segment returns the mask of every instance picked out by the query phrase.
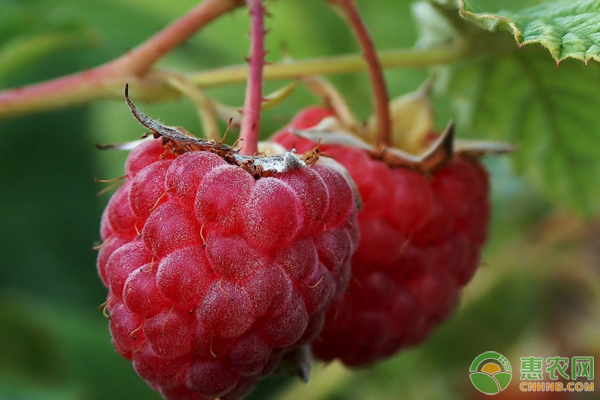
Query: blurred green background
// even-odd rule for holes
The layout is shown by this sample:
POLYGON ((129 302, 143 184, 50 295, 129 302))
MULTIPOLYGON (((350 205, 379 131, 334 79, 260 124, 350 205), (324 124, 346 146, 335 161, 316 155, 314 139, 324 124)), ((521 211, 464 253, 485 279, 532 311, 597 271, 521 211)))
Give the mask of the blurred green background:
MULTIPOLYGON (((95 144, 135 140, 145 130, 133 120, 123 101, 103 101, 77 107, 0 121, 0 229, 0 400, 113 400, 160 399, 133 371, 129 362, 117 355, 110 343, 106 319, 96 310, 107 294, 95 271, 95 254, 90 247, 99 239, 99 218, 109 196, 95 196, 103 187, 92 179, 122 176, 125 153, 96 151, 95 144)), ((470 362, 483 351, 494 350, 506 355, 518 372, 518 357, 591 355, 600 356, 600 222, 550 201, 529 178, 515 175, 509 157, 486 159, 492 178, 494 211, 489 241, 480 270, 464 293, 461 309, 423 345, 373 367, 351 373, 336 365, 316 368, 312 382, 305 386, 284 377, 269 378, 260 384, 249 399, 456 399, 479 398, 467 375, 470 362)), ((0 89, 14 87, 90 68, 121 55, 197 4, 190 0, 0 0, 0 89)), ((281 59, 283 47, 294 59, 357 52, 353 36, 340 19, 321 0, 281 0, 270 2, 268 45, 272 61, 281 59)), ((159 66, 187 72, 241 63, 248 47, 246 13, 240 10, 217 21, 160 62, 159 66)), ((358 2, 379 49, 411 47, 417 39, 417 30, 411 15, 411 0, 362 0, 358 2)), ((201 135, 194 106, 186 99, 159 104, 138 104, 147 114, 201 135)), ((361 119, 371 115, 370 91, 365 73, 330 77, 361 119)), ((264 138, 281 127, 300 108, 319 101, 301 87, 281 105, 264 113, 262 131, 264 138)), ((425 69, 401 69, 385 71, 392 97, 418 88, 433 72, 425 69)), ((239 107, 243 101, 243 84, 208 90, 209 94, 228 104, 239 107)), ((435 97, 439 128, 454 116, 451 96, 440 93, 435 97)), ((523 1, 480 0, 478 4, 490 11, 521 6, 523 1)), ((488 132, 466 127, 458 135, 489 137, 488 132)), ((268 93, 287 82, 267 82, 268 93)), ((575 394, 570 398, 596 398, 592 395, 575 394)), ((597 125, 591 134, 600 139, 597 125)))

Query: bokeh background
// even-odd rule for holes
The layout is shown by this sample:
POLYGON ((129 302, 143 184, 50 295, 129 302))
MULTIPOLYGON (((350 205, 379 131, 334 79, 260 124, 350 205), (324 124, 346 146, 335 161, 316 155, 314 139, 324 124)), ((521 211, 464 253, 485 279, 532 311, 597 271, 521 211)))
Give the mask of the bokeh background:
MULTIPOLYGON (((91 248, 99 238, 99 219, 109 195, 95 196, 103 187, 92 179, 122 176, 125 152, 99 152, 94 144, 136 140, 144 130, 131 116, 123 101, 105 101, 0 121, 0 400, 159 400, 159 396, 135 375, 129 362, 118 356, 111 346, 106 321, 97 307, 107 296, 95 269, 96 254, 91 248)), ((485 161, 490 171, 493 189, 493 221, 481 268, 463 294, 462 305, 455 315, 421 346, 370 368, 350 372, 335 363, 326 367, 316 365, 311 383, 305 386, 288 377, 271 377, 260 384, 249 399, 482 399, 467 378, 470 362, 483 351, 494 350, 506 355, 518 373, 520 356, 600 356, 600 222, 592 211, 584 216, 543 192, 523 167, 518 175, 509 157, 489 157, 485 161)), ((195 5, 195 0, 0 0, 0 88, 14 87, 93 67, 123 54, 195 5)), ((354 38, 342 21, 321 0, 280 0, 270 2, 269 59, 314 57, 357 52, 354 38)), ((246 11, 239 11, 220 19, 161 61, 158 66, 188 72, 242 63, 248 47, 246 11)), ((414 46, 418 32, 411 15, 411 0, 363 0, 358 2, 380 50, 414 46)), ((138 104, 147 114, 200 135, 200 126, 193 104, 185 98, 160 104, 138 104)), ((362 119, 371 114, 369 81, 364 73, 329 77, 362 119)), ((263 115, 262 136, 266 137, 289 121, 296 110, 319 101, 301 86, 285 102, 263 115)), ((396 96, 416 89, 436 71, 428 69, 399 69, 385 71, 391 95, 396 96)), ((209 94, 234 107, 243 104, 244 85, 233 85, 209 90, 209 94)), ((440 129, 453 117, 452 97, 440 92, 434 98, 440 129)), ((478 4, 489 11, 523 6, 523 1, 479 0, 478 4)), ((490 138, 491 133, 465 126, 458 135, 490 138)), ((520 398, 514 382, 504 398, 520 398)), ((267 91, 272 91, 288 82, 267 82, 267 91)), ((588 133, 599 141, 600 129, 596 125, 588 133)), ((561 398, 598 398, 580 393, 561 398)), ((522 398, 547 398, 525 393, 522 398)), ((549 55, 544 62, 554 64, 549 55)))

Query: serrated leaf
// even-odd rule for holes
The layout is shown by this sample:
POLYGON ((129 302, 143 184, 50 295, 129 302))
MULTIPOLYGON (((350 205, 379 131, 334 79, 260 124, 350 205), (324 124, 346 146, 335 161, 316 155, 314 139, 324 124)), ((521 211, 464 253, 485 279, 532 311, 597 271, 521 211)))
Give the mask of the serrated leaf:
MULTIPOLYGON (((591 214, 598 209, 600 194, 600 128, 597 111, 600 107, 600 95, 595 84, 600 81, 600 65, 596 63, 587 66, 575 60, 567 60, 558 67, 541 47, 519 47, 509 44, 513 40, 503 32, 489 33, 476 28, 469 22, 459 18, 450 21, 453 31, 447 30, 441 33, 445 37, 438 37, 438 42, 449 37, 467 42, 478 41, 478 57, 441 69, 440 78, 444 91, 450 96, 456 115, 459 136, 467 135, 501 140, 520 145, 513 157, 515 167, 530 177, 548 197, 571 206, 586 214, 591 214)), ((430 6, 429 11, 421 5, 417 14, 418 20, 433 20, 422 16, 435 9, 430 6)), ((435 38, 428 34, 427 41, 432 44, 435 38)), ((440 14, 449 19, 444 8, 440 14)))
POLYGON ((484 29, 492 32, 505 31, 512 33, 518 45, 525 45, 537 43, 548 49, 555 61, 559 62, 568 58, 578 59, 586 63, 591 59, 600 62, 600 2, 596 0, 566 0, 548 1, 517 11, 501 11, 497 13, 478 12, 465 0, 431 0, 444 5, 456 7, 459 15, 466 20, 471 22, 484 29))
POLYGON ((600 81, 600 68, 596 65, 586 67, 573 61, 563 64, 559 69, 537 49, 495 59, 491 62, 475 62, 455 68, 451 71, 454 83, 449 87, 451 96, 467 98, 471 92, 469 113, 471 118, 465 121, 472 131, 490 134, 498 138, 519 144, 520 150, 513 155, 517 168, 531 176, 551 197, 566 200, 573 206, 586 213, 591 213, 595 208, 599 193, 600 147, 597 141, 600 136, 600 129, 597 119, 597 111, 600 106, 600 97, 591 82, 600 81), (479 79, 470 80, 472 68, 479 69, 479 79))

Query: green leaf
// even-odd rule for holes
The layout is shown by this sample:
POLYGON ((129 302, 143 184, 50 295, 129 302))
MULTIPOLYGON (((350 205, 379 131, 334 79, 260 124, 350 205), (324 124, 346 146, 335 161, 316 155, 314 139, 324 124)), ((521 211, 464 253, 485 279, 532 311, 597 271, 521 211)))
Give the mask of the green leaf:
POLYGON ((597 117, 600 106, 600 92, 595 88, 600 79, 600 65, 596 63, 587 66, 575 60, 566 60, 558 67, 540 46, 517 47, 504 32, 488 32, 473 24, 474 19, 463 20, 464 8, 451 10, 428 3, 420 3, 414 9, 422 33, 419 44, 426 46, 449 40, 458 40, 472 47, 468 60, 440 69, 441 91, 449 96, 455 112, 459 134, 509 141, 519 145, 519 150, 512 156, 516 169, 532 178, 538 188, 550 198, 569 205, 587 215, 597 210, 600 196, 600 128, 597 117))
POLYGON ((517 43, 521 46, 534 43, 538 43, 547 48, 557 63, 568 58, 578 59, 586 63, 591 59, 600 62, 600 3, 596 0, 561 0, 546 2, 517 11, 501 11, 497 13, 478 12, 465 0, 432 0, 447 6, 452 5, 457 8, 460 16, 465 19, 490 32, 505 31, 512 33, 517 43))
POLYGON ((587 67, 574 61, 563 64, 559 69, 536 48, 526 51, 517 51, 510 55, 468 62, 447 70, 449 77, 448 93, 455 99, 463 127, 473 132, 517 143, 520 147, 513 157, 516 168, 530 176, 552 198, 566 201, 588 215, 595 209, 599 193, 600 151, 597 140, 600 134, 596 113, 600 106, 600 96, 591 82, 600 81, 600 68, 596 65, 587 67))

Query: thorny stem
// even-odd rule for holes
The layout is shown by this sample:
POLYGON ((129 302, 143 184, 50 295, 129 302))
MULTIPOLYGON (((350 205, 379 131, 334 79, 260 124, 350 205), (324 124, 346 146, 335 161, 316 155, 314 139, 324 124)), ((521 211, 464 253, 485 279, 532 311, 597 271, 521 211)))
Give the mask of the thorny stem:
MULTIPOLYGON (((304 76, 352 73, 364 71, 367 67, 366 63, 362 54, 350 54, 325 57, 302 59, 272 63, 264 67, 264 80, 292 79, 304 76)), ((461 60, 468 56, 468 47, 458 43, 427 49, 398 49, 381 51, 378 56, 384 68, 404 68, 415 67, 419 68, 449 63, 461 60)), ((211 87, 246 82, 248 75, 247 65, 238 65, 234 66, 224 67, 192 73, 190 77, 196 84, 205 87, 211 87)))
POLYGON ((378 58, 374 44, 365 24, 364 24, 354 0, 329 0, 343 11, 359 42, 365 58, 368 68, 372 86, 374 99, 375 112, 377 116, 379 130, 378 135, 377 144, 389 145, 391 140, 391 125, 389 107, 389 98, 381 64, 378 58))
POLYGON ((254 155, 258 150, 258 139, 259 135, 261 106, 263 99, 262 91, 263 75, 263 69, 265 61, 265 31, 264 22, 265 10, 261 0, 247 0, 251 21, 249 67, 249 73, 246 91, 240 137, 243 141, 240 153, 244 155, 254 155))
POLYGON ((148 72, 154 63, 184 42, 192 36, 199 30, 212 21, 222 15, 244 5, 244 0, 204 0, 184 16, 177 20, 131 51, 118 59, 107 64, 106 67, 115 69, 120 72, 128 72, 137 75, 142 75, 148 72))
MULTIPOLYGON (((14 88, 0 92, 0 119, 103 99, 121 99, 126 81, 136 88, 136 100, 144 102, 152 102, 169 100, 182 95, 166 85, 152 71, 143 77, 131 76, 96 76, 94 70, 84 72, 33 85, 23 88, 14 88)), ((350 73, 363 71, 367 67, 364 58, 361 54, 344 55, 274 63, 264 67, 264 79, 292 79, 303 76, 350 73)), ((383 66, 387 68, 417 68, 450 63, 462 60, 476 53, 470 50, 468 46, 460 42, 428 49, 402 49, 383 51, 378 55, 383 66)), ((196 85, 206 88, 246 82, 248 75, 248 65, 238 65, 193 73, 189 77, 196 85)))
MULTIPOLYGON (((180 19, 174 22, 139 46, 115 60, 95 68, 75 74, 27 87, 8 90, 0 93, 0 116, 12 109, 16 111, 43 110, 62 105, 79 103, 96 98, 109 97, 115 96, 117 92, 115 82, 119 82, 118 92, 122 92, 123 82, 128 81, 132 82, 144 77, 154 63, 183 42, 204 26, 221 15, 244 5, 244 0, 205 0, 180 19)), ((160 88, 161 83, 150 81, 147 89, 155 90, 160 88)))

